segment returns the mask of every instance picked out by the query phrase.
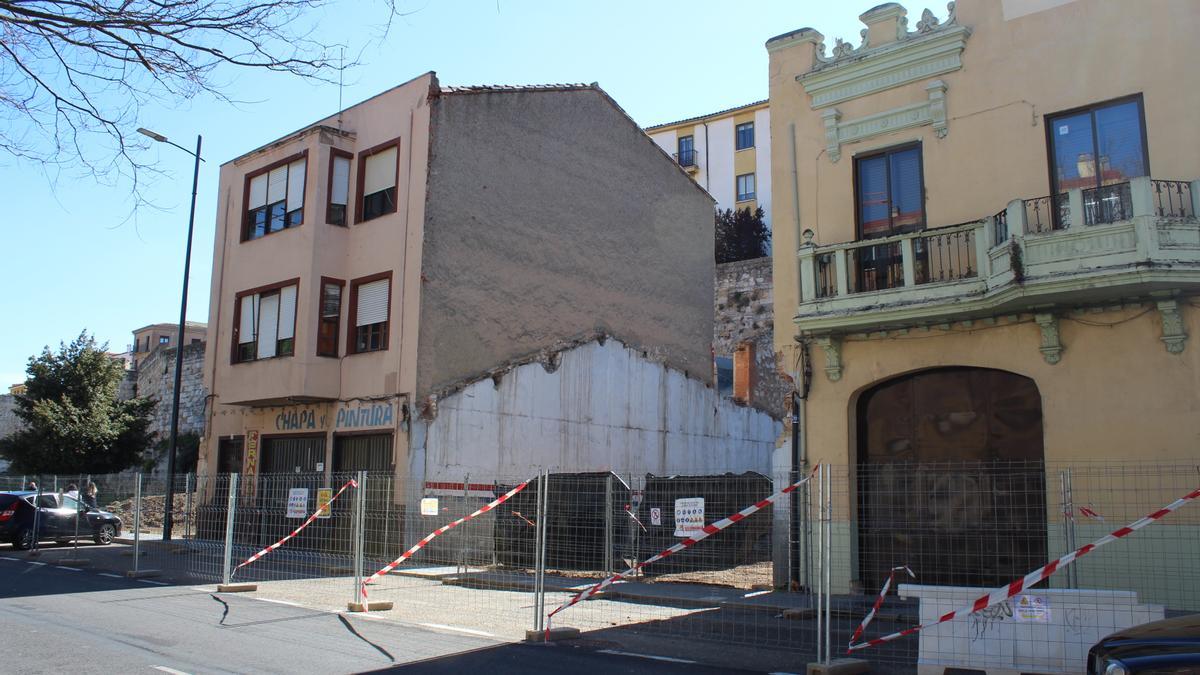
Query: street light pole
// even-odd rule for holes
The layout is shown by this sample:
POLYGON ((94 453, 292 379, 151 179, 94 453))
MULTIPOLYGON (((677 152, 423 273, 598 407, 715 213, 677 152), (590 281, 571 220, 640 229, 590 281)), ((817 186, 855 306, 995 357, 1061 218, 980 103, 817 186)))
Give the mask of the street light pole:
POLYGON ((159 142, 164 142, 179 148, 193 155, 195 159, 191 200, 187 233, 180 314, 176 342, 176 354, 167 467, 167 480, 164 504, 163 533, 163 541, 171 540, 175 465, 178 432, 184 339, 190 271, 190 266, 197 192, 199 167, 201 160, 202 135, 197 135, 196 148, 194 153, 170 141, 166 137, 140 127, 137 131, 159 142))

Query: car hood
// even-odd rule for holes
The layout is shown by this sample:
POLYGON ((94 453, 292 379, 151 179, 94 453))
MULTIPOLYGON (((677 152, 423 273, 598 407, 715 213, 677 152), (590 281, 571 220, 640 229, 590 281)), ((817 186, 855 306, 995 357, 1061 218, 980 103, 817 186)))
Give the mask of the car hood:
POLYGON ((1106 637, 1099 646, 1107 657, 1118 659, 1130 666, 1149 667, 1153 666, 1162 667, 1173 665, 1200 663, 1200 613, 1176 618, 1153 622, 1129 628, 1106 637))

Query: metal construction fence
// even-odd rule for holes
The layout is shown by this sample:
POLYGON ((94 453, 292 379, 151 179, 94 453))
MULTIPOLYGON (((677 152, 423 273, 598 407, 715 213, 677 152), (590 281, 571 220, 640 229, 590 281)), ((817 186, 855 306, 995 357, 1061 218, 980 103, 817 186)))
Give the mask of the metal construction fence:
MULTIPOLYGON (((1083 672, 1087 650, 1102 637, 1129 626, 1200 611, 1200 480, 1196 464, 977 462, 828 466, 770 477, 755 473, 694 476, 538 473, 522 476, 463 476, 457 481, 405 481, 387 473, 176 476, 172 542, 161 543, 165 479, 143 475, 0 477, 0 489, 19 489, 35 482, 43 494, 60 495, 94 485, 98 506, 122 518, 120 543, 132 544, 130 572, 159 569, 192 583, 256 583, 258 596, 330 610, 366 609, 390 620, 512 639, 552 627, 574 627, 595 638, 635 636, 649 645, 729 644, 782 654, 798 663, 848 656, 867 659, 878 672, 941 672, 949 667, 1047 673, 1083 672)), ((91 536, 75 516, 76 534, 41 531, 41 546, 91 536)))

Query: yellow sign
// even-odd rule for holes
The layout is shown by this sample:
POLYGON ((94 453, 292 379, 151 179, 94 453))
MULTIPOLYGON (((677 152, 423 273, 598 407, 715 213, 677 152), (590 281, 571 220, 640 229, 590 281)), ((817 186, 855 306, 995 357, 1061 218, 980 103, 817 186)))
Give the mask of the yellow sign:
POLYGON ((333 492, 332 488, 319 488, 317 491, 317 502, 319 518, 327 518, 331 517, 331 507, 330 503, 332 499, 333 492))

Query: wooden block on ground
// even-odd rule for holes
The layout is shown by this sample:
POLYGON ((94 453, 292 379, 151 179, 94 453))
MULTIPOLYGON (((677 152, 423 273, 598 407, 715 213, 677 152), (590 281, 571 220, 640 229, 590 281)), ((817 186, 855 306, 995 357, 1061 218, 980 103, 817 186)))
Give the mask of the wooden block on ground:
POLYGON ((827 663, 811 663, 807 664, 807 675, 856 675, 869 672, 871 668, 868 661, 860 659, 855 659, 844 658, 840 659, 834 659, 827 663))
POLYGON ((347 610, 351 612, 386 611, 393 609, 393 601, 373 601, 368 603, 363 603, 353 602, 347 603, 347 610))
POLYGON ((161 576, 161 571, 152 569, 143 569, 139 570, 130 570, 125 573, 127 577, 136 579, 141 578, 145 578, 161 576))
POLYGON ((550 642, 571 639, 575 639, 580 637, 580 633, 579 629, 571 627, 554 627, 548 631, 532 630, 526 630, 525 642, 550 642))
POLYGON ((251 583, 232 583, 228 584, 217 584, 217 592, 237 593, 240 592, 252 592, 257 590, 257 584, 251 583))
POLYGON ((91 565, 89 559, 73 558, 64 558, 56 561, 58 565, 80 567, 91 565))
POLYGON ((815 610, 811 608, 791 608, 783 610, 781 615, 783 619, 798 620, 813 619, 816 615, 815 610))

